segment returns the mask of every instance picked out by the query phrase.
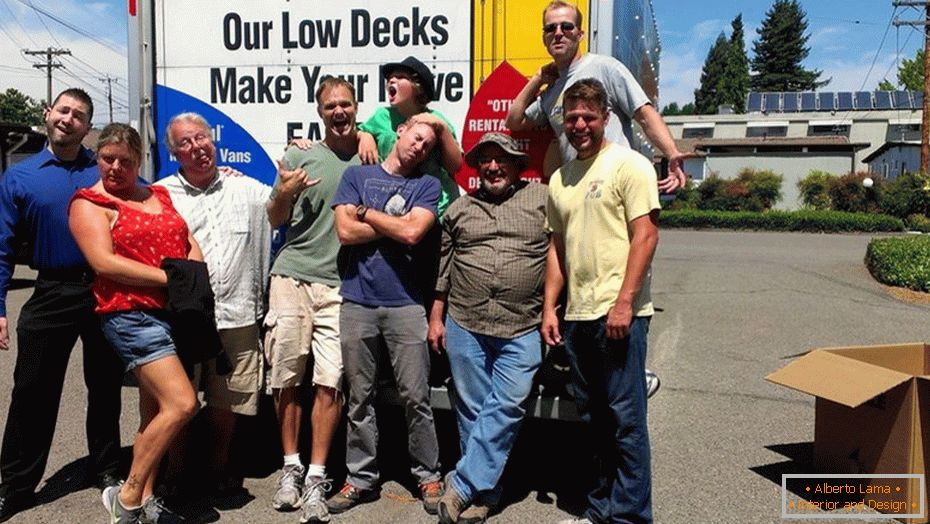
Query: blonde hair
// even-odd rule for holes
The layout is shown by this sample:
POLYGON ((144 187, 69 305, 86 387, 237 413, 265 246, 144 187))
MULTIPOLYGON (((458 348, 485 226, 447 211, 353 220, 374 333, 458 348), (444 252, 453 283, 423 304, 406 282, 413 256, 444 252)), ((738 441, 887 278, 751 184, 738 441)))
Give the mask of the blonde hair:
POLYGON ((545 14, 551 10, 563 8, 569 8, 575 10, 575 24, 580 29, 582 25, 582 15, 577 5, 561 0, 553 0, 543 9, 543 23, 545 23, 545 14))
POLYGON ((137 131, 129 125, 121 123, 111 123, 104 128, 99 136, 96 149, 98 153, 107 145, 122 144, 126 144, 134 161, 138 163, 142 160, 143 149, 141 137, 137 131))

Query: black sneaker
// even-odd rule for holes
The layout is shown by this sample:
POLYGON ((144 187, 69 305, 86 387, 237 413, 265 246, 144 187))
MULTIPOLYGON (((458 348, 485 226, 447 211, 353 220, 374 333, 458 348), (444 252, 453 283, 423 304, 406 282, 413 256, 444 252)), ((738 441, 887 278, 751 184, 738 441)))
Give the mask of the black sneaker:
POLYGON ((101 492, 109 487, 113 487, 121 485, 122 481, 116 474, 107 472, 100 475, 96 477, 95 485, 101 492))
POLYGON ((35 505, 35 498, 34 494, 17 496, 0 496, 0 522, 5 522, 10 519, 16 514, 35 505))
POLYGON ((178 514, 166 507, 162 499, 154 495, 147 498, 142 505, 142 511, 138 521, 142 524, 178 524, 182 523, 186 520, 178 514))

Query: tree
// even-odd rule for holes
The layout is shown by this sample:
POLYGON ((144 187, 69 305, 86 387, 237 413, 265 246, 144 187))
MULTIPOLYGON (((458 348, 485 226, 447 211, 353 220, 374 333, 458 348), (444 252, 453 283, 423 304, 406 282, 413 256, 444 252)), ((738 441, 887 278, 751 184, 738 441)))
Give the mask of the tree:
POLYGON ((677 102, 672 102, 661 109, 661 116, 693 115, 695 112, 694 104, 691 102, 680 107, 677 102))
POLYGON ((0 121, 28 125, 42 125, 44 108, 43 105, 32 98, 13 88, 8 88, 5 93, 0 93, 0 121))
POLYGON ((663 107, 661 113, 662 116, 672 116, 681 114, 679 105, 675 102, 671 102, 671 103, 663 107))
POLYGON ((822 71, 805 69, 800 63, 809 56, 810 48, 806 45, 810 37, 806 32, 808 27, 805 14, 797 0, 775 0, 760 28, 757 29, 758 39, 753 42, 754 57, 751 63, 754 73, 751 77, 751 86, 754 91, 807 91, 814 90, 829 83, 829 79, 820 82, 822 71))
POLYGON ((912 59, 903 59, 897 74, 899 85, 903 86, 904 89, 918 91, 923 91, 924 79, 924 59, 925 53, 923 49, 917 51, 916 56, 912 59))
POLYGON ((698 114, 717 114, 718 107, 722 102, 720 89, 728 60, 729 48, 729 43, 722 31, 710 49, 703 65, 699 89, 695 90, 695 106, 698 114))
POLYGON ((726 63, 719 87, 719 98, 721 103, 730 105, 738 113, 743 113, 745 109, 745 102, 750 86, 749 61, 746 52, 744 40, 744 32, 741 13, 731 22, 732 32, 728 44, 726 63))
POLYGON ((895 91, 896 89, 894 85, 889 81, 887 79, 883 79, 879 84, 877 88, 877 90, 886 91, 895 91))

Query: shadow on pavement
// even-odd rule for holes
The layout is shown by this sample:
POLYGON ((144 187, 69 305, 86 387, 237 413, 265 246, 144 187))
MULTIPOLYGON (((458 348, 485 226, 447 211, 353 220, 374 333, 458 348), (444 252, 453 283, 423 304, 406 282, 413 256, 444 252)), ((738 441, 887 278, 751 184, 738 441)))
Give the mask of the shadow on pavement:
MULTIPOLYGON (((584 509, 584 499, 594 475, 594 467, 591 455, 583 444, 588 438, 585 427, 579 423, 554 420, 526 419, 502 478, 504 489, 499 511, 526 498, 535 492, 537 502, 555 505, 567 513, 578 514, 584 509)), ((247 478, 266 478, 280 470, 282 453, 273 401, 270 396, 263 396, 257 417, 241 417, 232 452, 235 471, 247 478)), ((377 411, 380 438, 378 458, 382 483, 395 480, 409 492, 410 502, 418 502, 419 488, 409 469, 406 425, 401 406, 379 405, 377 411)), ((168 504, 186 517, 187 522, 204 523, 218 521, 221 516, 216 510, 240 509, 256 498, 245 489, 233 490, 221 496, 191 496, 198 491, 182 489, 183 499, 168 504)), ((37 495, 39 504, 48 504, 73 492, 89 488, 94 484, 86 475, 87 456, 66 465, 49 477, 37 495)), ((460 454, 458 432, 454 415, 450 410, 434 410, 443 473, 454 468, 460 454)), ((210 445, 202 417, 198 416, 192 421, 189 434, 191 441, 184 467, 188 471, 206 471, 206 451, 210 445)), ((346 479, 345 456, 345 415, 334 436, 327 469, 334 491, 340 489, 346 479)), ((303 462, 308 463, 311 440, 309 420, 305 421, 300 441, 303 462)), ((132 448, 127 446, 121 450, 124 473, 131 462, 132 448)), ((312 409, 312 401, 305 399, 304 412, 308 420, 312 409)))
MULTIPOLYGON (((813 442, 800 442, 796 443, 780 444, 766 446, 766 449, 782 455, 789 460, 766 465, 750 467, 750 470, 778 486, 782 486, 782 475, 787 474, 816 473, 813 463, 813 442)), ((809 494, 795 493, 796 495, 805 497, 809 494)))
POLYGON ((42 505, 51 503, 74 492, 82 490, 92 486, 94 482, 87 476, 88 458, 84 457, 64 466, 48 478, 37 493, 37 505, 42 505))
POLYGON ((782 474, 813 473, 813 442, 800 442, 765 446, 769 450, 786 457, 788 460, 766 465, 750 467, 750 470, 777 485, 782 486, 782 474))

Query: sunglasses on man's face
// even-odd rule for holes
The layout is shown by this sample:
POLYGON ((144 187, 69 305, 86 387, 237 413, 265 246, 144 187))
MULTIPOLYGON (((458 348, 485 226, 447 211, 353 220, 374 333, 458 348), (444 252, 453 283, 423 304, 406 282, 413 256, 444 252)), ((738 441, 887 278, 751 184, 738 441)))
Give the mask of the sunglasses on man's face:
POLYGON ((546 34, 550 34, 555 32, 557 28, 561 29, 562 33, 567 33, 573 31, 577 26, 573 23, 568 21, 564 21, 559 23, 553 23, 547 24, 543 26, 543 32, 546 34))

